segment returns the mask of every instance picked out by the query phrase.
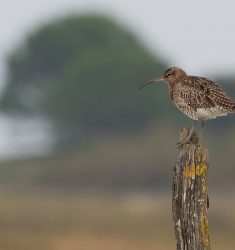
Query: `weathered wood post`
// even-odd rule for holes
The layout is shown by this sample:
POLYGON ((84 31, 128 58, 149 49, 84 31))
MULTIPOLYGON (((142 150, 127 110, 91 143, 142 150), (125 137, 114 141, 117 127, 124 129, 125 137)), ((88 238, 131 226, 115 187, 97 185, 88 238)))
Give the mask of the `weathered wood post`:
MULTIPOLYGON (((208 170, 209 166, 208 161, 208 150, 200 145, 197 145, 198 141, 198 137, 195 132, 191 140, 193 144, 188 144, 184 145, 179 148, 179 158, 173 168, 172 199, 172 204, 173 220, 175 231, 177 250, 210 250, 210 243, 208 225, 208 209, 209 205, 208 192, 208 170)), ((189 129, 183 128, 180 133, 180 140, 184 140, 189 135, 189 129)))

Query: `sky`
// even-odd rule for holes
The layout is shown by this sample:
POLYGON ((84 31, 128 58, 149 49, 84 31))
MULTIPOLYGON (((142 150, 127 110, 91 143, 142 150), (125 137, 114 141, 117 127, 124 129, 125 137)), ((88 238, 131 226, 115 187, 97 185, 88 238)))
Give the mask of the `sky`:
MULTIPOLYGON (((163 57, 172 66, 179 66, 185 69, 189 74, 208 76, 223 74, 235 74, 235 2, 226 0, 221 1, 209 0, 199 0, 195 1, 185 0, 172 1, 166 0, 137 0, 58 0, 22 0, 20 1, 12 0, 1 1, 0 10, 0 89, 4 86, 7 74, 6 61, 7 55, 16 47, 23 42, 27 35, 36 28, 56 18, 60 18, 71 13, 98 12, 109 16, 135 33, 140 40, 154 53, 163 57)), ((0 118, 0 133, 1 137, 0 150, 0 156, 3 149, 6 151, 6 141, 11 150, 14 148, 9 141, 12 140, 12 133, 9 129, 8 122, 3 122, 5 118, 0 118)))
POLYGON ((134 32, 154 53, 159 54, 166 58, 170 64, 180 66, 190 73, 195 74, 232 73, 235 71, 235 17, 234 12, 235 6, 235 2, 226 0, 222 1, 208 0, 200 0, 196 1, 184 0, 173 1, 165 0, 137 0, 115 0, 36 0, 9 0, 1 2, 0 15, 0 28, 1 32, 0 41, 0 72, 1 86, 4 82, 3 77, 6 71, 4 64, 7 54, 16 46, 23 41, 28 33, 43 24, 55 18, 62 17, 72 12, 79 13, 87 11, 94 11, 104 13, 110 16, 134 32))

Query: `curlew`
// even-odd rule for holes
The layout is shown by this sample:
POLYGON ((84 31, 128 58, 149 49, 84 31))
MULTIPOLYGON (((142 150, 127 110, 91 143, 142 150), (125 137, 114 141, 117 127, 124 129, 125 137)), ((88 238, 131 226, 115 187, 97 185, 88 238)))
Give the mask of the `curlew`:
POLYGON ((193 76, 187 75, 185 71, 178 67, 173 67, 166 70, 164 74, 149 81, 142 85, 139 89, 141 89, 149 84, 156 83, 162 81, 166 82, 168 85, 170 98, 179 110, 189 117, 195 121, 186 140, 178 143, 179 146, 190 142, 191 137, 198 122, 200 120, 201 129, 204 125, 204 121, 209 119, 213 119, 220 116, 224 116, 230 113, 235 112, 235 101, 230 98, 225 92, 220 85, 211 80, 203 77, 193 76))

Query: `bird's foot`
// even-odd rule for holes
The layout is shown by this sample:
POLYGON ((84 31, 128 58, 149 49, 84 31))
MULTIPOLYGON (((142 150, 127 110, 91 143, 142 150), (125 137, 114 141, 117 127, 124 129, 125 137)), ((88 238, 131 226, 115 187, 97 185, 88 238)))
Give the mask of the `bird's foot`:
POLYGON ((193 144, 199 146, 200 144, 200 137, 199 137, 194 133, 193 135, 189 137, 182 141, 177 142, 177 144, 176 144, 178 148, 186 144, 193 144))
POLYGON ((176 144, 178 148, 186 144, 192 144, 192 141, 190 140, 191 138, 188 139, 187 137, 187 139, 183 141, 177 142, 177 144, 176 144))

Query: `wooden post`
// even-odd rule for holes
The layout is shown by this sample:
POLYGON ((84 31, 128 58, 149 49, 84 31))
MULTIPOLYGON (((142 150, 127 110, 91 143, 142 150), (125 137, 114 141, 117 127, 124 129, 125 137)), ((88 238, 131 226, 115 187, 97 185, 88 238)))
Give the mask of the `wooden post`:
MULTIPOLYGON (((179 159, 175 164, 173 168, 172 199, 173 220, 175 231, 177 250, 209 250, 210 248, 209 232, 208 227, 208 209, 209 205, 208 192, 208 170, 209 166, 208 161, 208 150, 200 145, 197 145, 198 141, 198 137, 195 132, 191 140, 193 144, 185 144, 179 148, 179 159)), ((180 141, 184 140, 189 135, 189 128, 182 128, 180 134, 180 141)))

